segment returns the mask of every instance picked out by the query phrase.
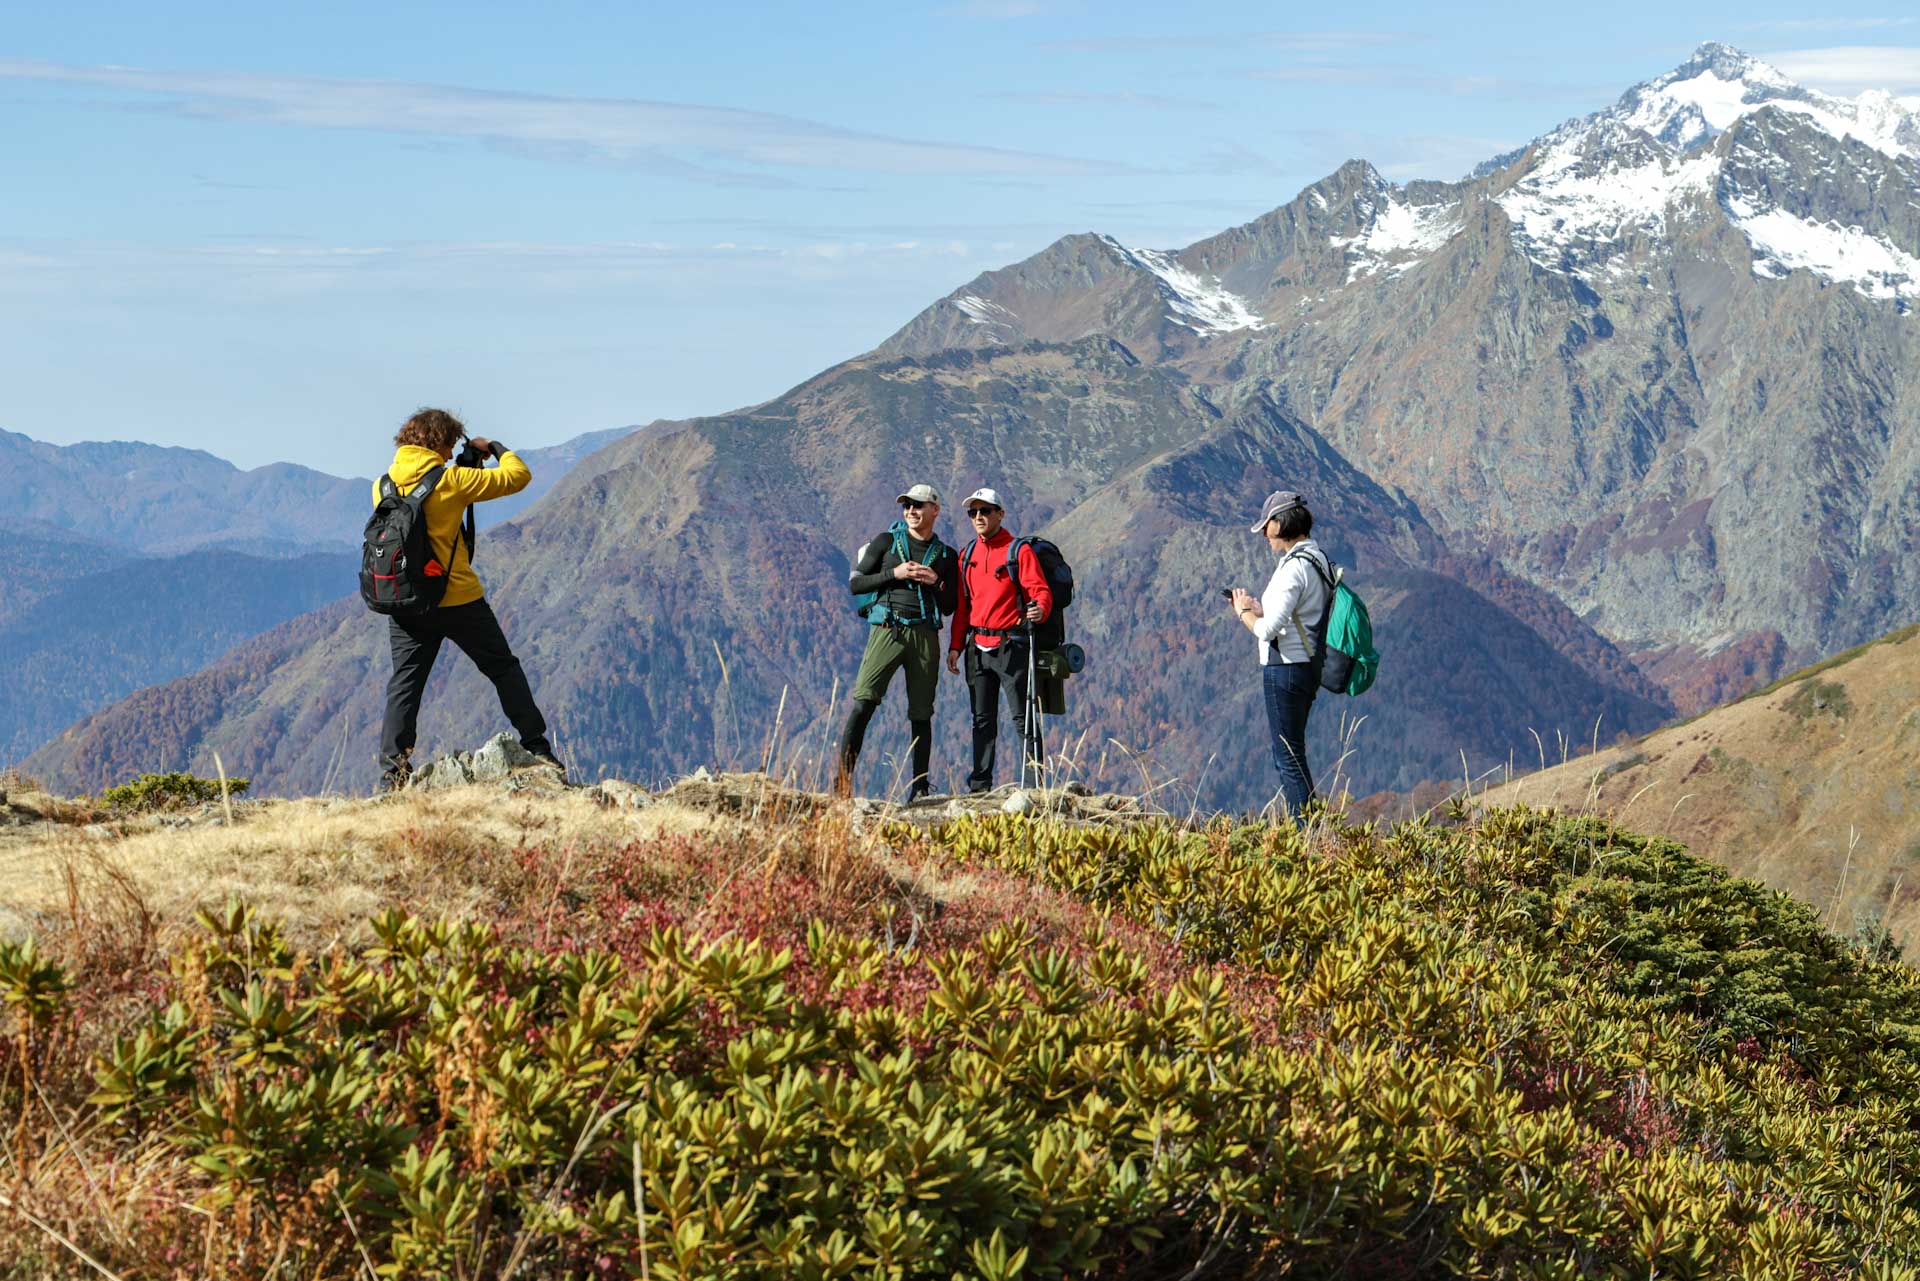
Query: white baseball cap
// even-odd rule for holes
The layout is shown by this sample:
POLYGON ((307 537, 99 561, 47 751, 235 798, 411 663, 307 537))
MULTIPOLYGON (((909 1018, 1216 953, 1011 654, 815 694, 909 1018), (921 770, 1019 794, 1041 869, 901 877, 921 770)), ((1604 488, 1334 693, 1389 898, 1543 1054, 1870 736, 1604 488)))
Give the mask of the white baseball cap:
POLYGON ((970 508, 977 503, 1005 510, 1005 505, 995 489, 987 487, 981 487, 971 494, 963 501, 963 507, 970 508))
POLYGON ((937 504, 941 501, 938 492, 930 485, 923 483, 917 483, 902 492, 895 501, 902 503, 910 501, 926 504, 937 504))

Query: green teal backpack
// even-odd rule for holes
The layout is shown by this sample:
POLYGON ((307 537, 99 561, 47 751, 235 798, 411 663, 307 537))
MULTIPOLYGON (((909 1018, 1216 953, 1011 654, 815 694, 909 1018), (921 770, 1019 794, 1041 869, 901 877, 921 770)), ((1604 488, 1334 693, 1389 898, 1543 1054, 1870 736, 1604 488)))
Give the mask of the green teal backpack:
POLYGON ((1319 628, 1320 686, 1330 692, 1351 695, 1363 694, 1372 684, 1378 672, 1379 656, 1374 646, 1369 613, 1364 602, 1345 582, 1343 569, 1336 569, 1331 578, 1316 558, 1304 552, 1294 552, 1287 559, 1298 556, 1312 567, 1331 595, 1319 628))
MULTIPOLYGON (((854 594, 854 608, 856 613, 873 625, 884 625, 895 620, 890 606, 880 603, 880 598, 889 587, 878 591, 854 594)), ((889 530, 893 538, 893 550, 897 559, 903 562, 910 560, 906 525, 904 520, 896 520, 889 530)), ((930 600, 923 585, 915 583, 914 587, 919 601, 920 619, 939 619, 938 609, 930 600)), ((923 564, 932 565, 944 545, 938 537, 931 538, 921 560, 923 564)))

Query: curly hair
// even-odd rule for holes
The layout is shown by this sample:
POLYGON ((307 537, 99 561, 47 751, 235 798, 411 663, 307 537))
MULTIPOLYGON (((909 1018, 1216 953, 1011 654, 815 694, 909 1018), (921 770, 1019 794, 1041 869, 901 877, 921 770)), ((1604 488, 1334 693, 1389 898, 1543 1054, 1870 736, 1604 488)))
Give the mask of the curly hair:
POLYGON ((458 442, 466 438, 467 433, 463 424, 448 412, 435 408, 422 408, 410 417, 401 427, 395 438, 395 445, 415 445, 441 452, 451 451, 458 442))

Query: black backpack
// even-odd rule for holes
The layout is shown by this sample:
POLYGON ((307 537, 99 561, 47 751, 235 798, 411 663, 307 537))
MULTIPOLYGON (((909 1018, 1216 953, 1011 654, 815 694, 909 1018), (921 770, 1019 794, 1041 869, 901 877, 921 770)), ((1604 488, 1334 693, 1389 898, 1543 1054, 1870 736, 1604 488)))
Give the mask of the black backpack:
MULTIPOLYGON (((422 507, 446 471, 444 464, 434 468, 404 495, 388 475, 380 479, 380 499, 364 529, 360 591, 367 608, 379 614, 407 616, 425 613, 439 606, 447 587, 449 567, 441 564, 432 552, 422 507)), ((465 529, 456 533, 450 560, 456 552, 463 532, 472 548, 472 507, 467 508, 465 529)))

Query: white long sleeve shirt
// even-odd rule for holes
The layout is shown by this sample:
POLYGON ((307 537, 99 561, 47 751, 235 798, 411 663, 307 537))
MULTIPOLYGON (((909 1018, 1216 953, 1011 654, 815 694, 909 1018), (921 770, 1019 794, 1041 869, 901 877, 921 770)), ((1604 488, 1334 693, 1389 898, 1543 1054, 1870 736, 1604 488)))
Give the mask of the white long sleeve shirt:
POLYGON ((1281 559, 1261 596, 1262 616, 1253 622, 1261 665, 1303 663, 1311 660, 1315 634, 1329 602, 1326 584, 1304 557, 1311 556, 1332 579, 1333 572, 1326 556, 1311 538, 1304 539, 1281 559))

